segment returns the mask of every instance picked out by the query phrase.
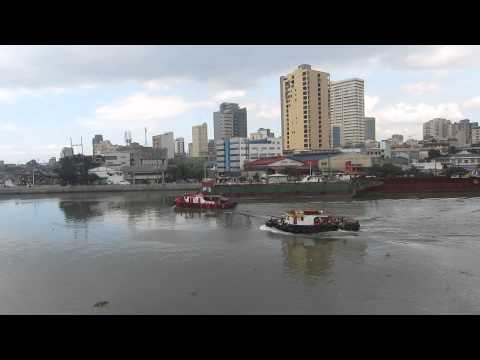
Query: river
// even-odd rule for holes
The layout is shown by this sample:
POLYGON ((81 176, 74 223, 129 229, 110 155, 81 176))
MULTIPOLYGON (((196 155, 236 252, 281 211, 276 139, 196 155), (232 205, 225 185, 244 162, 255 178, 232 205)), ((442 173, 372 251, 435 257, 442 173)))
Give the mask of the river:
POLYGON ((240 203, 235 210, 219 214, 177 213, 167 204, 163 193, 146 192, 117 194, 77 194, 0 198, 0 313, 5 314, 451 314, 480 313, 480 198, 445 198, 361 201, 259 202, 240 203), (299 236, 280 234, 265 230, 262 226, 266 216, 277 215, 290 208, 319 208, 360 219, 361 229, 358 233, 338 232, 299 236))

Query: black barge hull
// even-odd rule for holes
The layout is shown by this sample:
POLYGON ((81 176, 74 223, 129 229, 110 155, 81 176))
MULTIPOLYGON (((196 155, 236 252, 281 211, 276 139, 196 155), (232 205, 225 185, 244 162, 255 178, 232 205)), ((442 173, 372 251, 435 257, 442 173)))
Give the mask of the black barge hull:
POLYGON ((307 226, 303 225, 296 225, 280 223, 278 220, 272 219, 267 221, 265 225, 285 232, 297 234, 308 234, 325 232, 342 230, 347 231, 359 231, 360 225, 358 221, 347 222, 338 224, 323 224, 307 226))

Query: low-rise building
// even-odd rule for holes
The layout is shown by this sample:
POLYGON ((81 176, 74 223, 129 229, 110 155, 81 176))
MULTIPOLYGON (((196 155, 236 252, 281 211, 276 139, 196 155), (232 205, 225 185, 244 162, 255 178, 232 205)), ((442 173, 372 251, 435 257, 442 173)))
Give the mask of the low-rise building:
POLYGON ((480 154, 474 154, 465 150, 455 154, 445 157, 447 166, 456 167, 462 167, 467 170, 471 170, 475 169, 480 166, 480 154))
POLYGON ((138 183, 156 183, 164 181, 164 173, 168 164, 168 148, 162 148, 145 147, 137 143, 133 143, 127 146, 120 146, 116 152, 105 154, 105 166, 108 167, 122 170, 126 180, 133 184, 138 183))
POLYGON ((127 185, 130 183, 125 180, 123 171, 116 169, 105 167, 97 167, 88 170, 88 174, 95 175, 100 179, 100 181, 106 184, 127 185))
POLYGON ((264 158, 269 158, 273 157, 282 156, 282 138, 264 137, 265 138, 254 140, 249 140, 248 145, 249 143, 249 160, 254 160, 264 158))
POLYGON ((239 173, 244 169, 244 165, 249 159, 249 142, 247 138, 233 137, 215 141, 216 149, 216 165, 217 173, 239 173))
POLYGON ((281 156, 276 157, 259 159, 247 162, 245 165, 245 169, 249 175, 256 173, 264 174, 269 172, 280 173, 288 171, 288 169, 292 169, 298 172, 308 172, 309 168, 304 162, 281 156))
POLYGON ((424 160, 429 158, 429 151, 427 150, 423 150, 419 151, 418 161, 419 160, 424 160))
POLYGON ((472 128, 471 133, 471 141, 472 145, 476 145, 480 144, 480 127, 476 128, 472 128))
POLYGON ((441 161, 431 161, 429 162, 413 162, 412 161, 411 166, 416 168, 423 172, 441 171, 444 167, 441 161))
POLYGON ((350 173, 358 172, 360 168, 366 168, 372 166, 372 159, 369 155, 365 154, 355 153, 341 153, 330 156, 328 159, 319 160, 318 165, 319 170, 324 171, 342 171, 350 173))
POLYGON ((118 151, 116 152, 108 152, 104 154, 105 164, 106 167, 115 169, 120 168, 126 166, 130 166, 132 161, 132 156, 131 152, 122 152, 118 151))

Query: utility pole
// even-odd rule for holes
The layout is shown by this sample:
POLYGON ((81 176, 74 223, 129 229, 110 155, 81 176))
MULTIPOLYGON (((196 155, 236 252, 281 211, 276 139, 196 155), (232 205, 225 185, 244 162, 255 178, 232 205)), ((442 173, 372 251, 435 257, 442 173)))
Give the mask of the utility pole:
POLYGON ((145 148, 147 145, 147 129, 148 131, 147 127, 144 128, 145 132, 145 148))
POLYGON ((81 143, 79 144, 73 144, 72 139, 70 136, 70 143, 72 151, 72 155, 74 155, 74 147, 81 147, 81 152, 82 156, 84 154, 83 149, 83 140, 81 136, 81 143))
POLYGON ((330 179, 331 174, 330 159, 330 154, 327 155, 328 163, 328 176, 330 179))
POLYGON ((35 185, 35 169, 33 169, 32 172, 32 185, 35 185))

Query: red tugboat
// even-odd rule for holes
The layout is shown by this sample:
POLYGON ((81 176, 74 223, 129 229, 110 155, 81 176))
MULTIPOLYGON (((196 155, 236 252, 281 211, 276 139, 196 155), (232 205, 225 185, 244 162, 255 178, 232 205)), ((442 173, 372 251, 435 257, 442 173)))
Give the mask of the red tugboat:
POLYGON ((211 195, 210 193, 212 188, 214 184, 214 181, 210 179, 205 179, 202 183, 202 192, 192 193, 187 193, 182 196, 175 197, 175 207, 178 209, 230 209, 236 206, 237 203, 230 200, 230 199, 220 195, 211 195))
POLYGON ((220 195, 209 195, 201 193, 197 193, 185 194, 181 196, 176 197, 175 202, 176 209, 177 208, 208 209, 230 209, 235 207, 236 203, 227 198, 220 195))
POLYGON ((265 225, 271 227, 290 233, 303 233, 303 234, 342 230, 351 231, 359 231, 360 225, 357 220, 350 219, 343 217, 324 214, 324 211, 310 210, 301 211, 297 210, 293 210, 278 218, 272 218, 267 221, 265 225))

